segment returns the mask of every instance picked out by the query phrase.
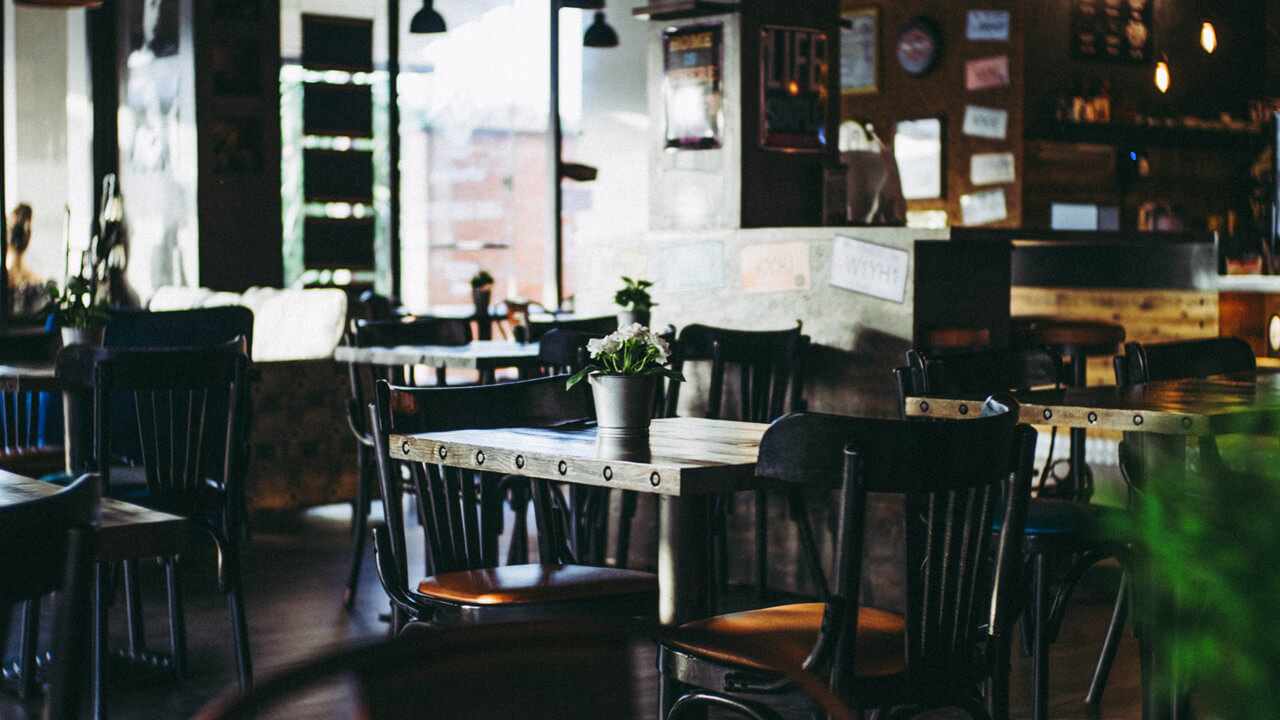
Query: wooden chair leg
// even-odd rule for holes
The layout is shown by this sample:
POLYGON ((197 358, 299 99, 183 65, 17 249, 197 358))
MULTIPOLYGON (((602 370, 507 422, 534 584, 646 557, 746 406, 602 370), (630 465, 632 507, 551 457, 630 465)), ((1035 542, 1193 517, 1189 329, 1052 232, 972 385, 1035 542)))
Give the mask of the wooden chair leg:
POLYGON ((107 683, 108 647, 108 612, 107 577, 110 572, 110 565, 100 563, 95 566, 93 610, 93 627, 91 689, 91 719, 102 720, 107 716, 107 708, 105 693, 107 683))
MULTIPOLYGON (((36 692, 37 656, 37 648, 39 633, 41 599, 35 598, 22 603, 23 612, 19 656, 19 697, 25 700, 33 698, 36 692)), ((10 613, 0 614, 0 621, 7 625, 10 613)), ((6 646, 0 643, 0 650, 6 646)))
POLYGON ((180 677, 185 676, 187 653, 187 646, 185 628, 185 619, 182 598, 180 571, 180 560, 177 556, 164 559, 168 594, 168 605, 172 667, 175 673, 180 677))
POLYGON ((1130 580, 1128 573, 1123 573, 1121 579, 1113 612, 1098 660, 1085 699, 1086 708, 1090 718, 1100 718, 1102 697, 1118 648, 1128 611, 1129 584, 1130 580))
POLYGON ((125 560, 122 564, 123 568, 124 590, 125 603, 127 610, 128 646, 130 655, 138 657, 145 652, 145 632, 142 606, 138 560, 125 560))
POLYGON ((768 573, 767 560, 767 531, 768 509, 768 491, 760 490, 755 493, 755 567, 756 593, 759 600, 764 601, 767 595, 767 577, 768 573))
POLYGON ((1048 720, 1048 713, 1049 649, 1047 619, 1050 611, 1049 596, 1048 557, 1043 554, 1037 554, 1033 560, 1033 594, 1031 607, 1032 641, 1032 720, 1048 720))
POLYGON ((227 594, 235 641, 235 648, 239 685, 242 693, 252 689, 252 670, 246 619, 241 585, 238 578, 227 594))
POLYGON ((375 482, 371 453, 367 447, 361 444, 357 447, 358 481, 352 526, 353 540, 351 567, 344 595, 343 606, 349 613, 353 608, 359 584, 367 534, 367 524, 371 509, 373 486, 375 482))
POLYGON ((616 542, 615 563, 618 568, 628 568, 629 553, 631 534, 631 527, 637 510, 638 494, 631 491, 622 491, 620 498, 620 508, 616 542))

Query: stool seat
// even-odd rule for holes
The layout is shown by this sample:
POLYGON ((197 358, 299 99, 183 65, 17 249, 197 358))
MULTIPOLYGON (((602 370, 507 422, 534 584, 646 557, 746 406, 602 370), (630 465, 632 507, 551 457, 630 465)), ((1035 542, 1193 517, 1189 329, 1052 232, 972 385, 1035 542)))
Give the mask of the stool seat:
POLYGON ((1069 320, 1047 317, 1020 317, 1012 319, 1013 336, 1023 339, 1030 345, 1047 345, 1070 357, 1114 354, 1118 346, 1125 342, 1125 330, 1121 325, 1099 321, 1069 320))

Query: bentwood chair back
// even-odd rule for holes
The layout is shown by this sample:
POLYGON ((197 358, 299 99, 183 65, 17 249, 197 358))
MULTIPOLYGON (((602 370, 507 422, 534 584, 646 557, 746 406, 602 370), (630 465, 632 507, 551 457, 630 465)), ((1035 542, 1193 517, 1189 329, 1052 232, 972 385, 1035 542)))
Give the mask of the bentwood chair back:
POLYGON ((1124 354, 1115 357, 1117 385, 1124 386, 1151 381, 1201 377, 1255 370, 1257 366, 1253 350, 1245 340, 1236 337, 1225 336, 1161 343, 1127 342, 1124 346, 1124 354))
MULTIPOLYGON (((245 476, 249 361, 242 338, 221 345, 190 348, 99 348, 77 345, 62 349, 58 358, 59 378, 70 386, 90 378, 94 401, 91 461, 109 492, 117 474, 143 476, 131 485, 140 490, 129 497, 140 504, 183 516, 214 540, 218 554, 218 586, 227 597, 234 634, 237 666, 241 686, 247 688, 251 681, 251 667, 239 564, 239 545, 243 536, 242 487, 245 476), (127 428, 112 426, 113 408, 122 401, 135 409, 134 426, 127 428), (115 444, 122 437, 135 452, 128 464, 119 465, 115 444)), ((179 578, 183 557, 162 557, 168 582, 170 634, 173 667, 179 675, 186 671, 186 637, 179 578)), ((126 598, 130 607, 130 648, 143 645, 140 611, 135 613, 136 564, 125 560, 126 598)))
POLYGON ((12 608, 18 604, 39 602, 40 596, 54 591, 58 593, 53 635, 52 665, 44 715, 47 720, 73 720, 79 718, 90 687, 93 559, 96 553, 95 525, 97 516, 99 478, 86 474, 53 495, 0 507, 0 613, 0 648, 6 648, 12 608))
MULTIPOLYGON (((502 520, 503 477, 425 463, 398 463, 388 446, 389 434, 506 427, 549 427, 582 422, 593 417, 587 386, 565 389, 565 375, 484 386, 425 388, 398 387, 379 380, 376 390, 375 439, 386 526, 373 530, 378 573, 397 613, 440 625, 573 614, 652 615, 656 610, 657 576, 644 572, 579 565, 571 549, 563 511, 548 480, 529 478, 538 539, 538 562, 499 566, 498 541, 502 520), (407 467, 416 496, 425 537, 428 577, 412 587, 408 582, 406 529, 400 500, 400 466, 407 467)), ((518 514, 512 532, 518 535, 527 533, 518 514)))
MULTIPOLYGON (((683 373, 687 362, 704 361, 710 365, 709 385, 705 397, 704 417, 769 422, 788 412, 805 410, 803 395, 804 374, 802 361, 808 339, 801 331, 802 324, 798 320, 796 326, 787 330, 765 331, 742 330, 694 324, 683 327, 673 347, 671 367, 683 373), (732 395, 726 388, 726 376, 737 376, 738 405, 735 412, 726 401, 732 395)), ((711 529, 714 587, 723 592, 728 587, 729 569, 727 526, 732 500, 732 495, 716 496, 711 529)), ((820 593, 824 592, 821 565, 802 494, 795 489, 787 494, 789 514, 799 529, 805 564, 820 593)), ((768 569, 767 492, 758 490, 755 496, 755 551, 754 564, 756 593, 762 597, 766 593, 768 569)), ((665 416, 672 417, 677 414, 683 382, 671 380, 667 392, 665 416)))
MULTIPOLYGON (((65 466, 65 450, 62 444, 61 403, 56 393, 42 391, 0 392, 0 468, 32 477, 38 477, 57 472, 65 466)), ((52 363, 57 349, 57 334, 53 332, 24 332, 7 335, 0 340, 0 365, 15 365, 52 363)))
MULTIPOLYGON (((414 384, 413 369, 352 362, 348 364, 349 390, 347 405, 348 426, 357 442, 357 490, 353 510, 352 534, 353 538, 352 562, 344 597, 344 607, 349 611, 353 608, 357 593, 368 534, 367 523, 377 482, 372 433, 367 408, 373 397, 373 386, 377 380, 384 379, 397 384, 414 384)), ((354 347, 391 347, 403 345, 435 345, 458 346, 468 344, 472 339, 470 319, 407 316, 399 319, 353 319, 344 338, 345 344, 354 347)), ((436 368, 435 384, 443 386, 447 383, 445 368, 436 368)))
MULTIPOLYGON (((1008 631, 1012 584, 1016 577, 1036 432, 1016 424, 1016 412, 1003 403, 988 399, 979 418, 934 423, 797 413, 774 422, 761 441, 757 474, 798 486, 839 489, 839 523, 836 538, 835 580, 827 601, 777 606, 697 620, 683 627, 737 640, 770 651, 782 666, 802 668, 827 678, 835 693, 857 710, 903 706, 893 712, 951 706, 967 709, 972 717, 987 717, 980 687, 989 674, 989 652, 998 635, 1008 631), (865 544, 876 540, 865 537, 868 493, 901 495, 904 504, 903 571, 907 592, 904 613, 859 604, 865 544), (997 538, 990 531, 993 516, 1002 511, 1006 520, 997 538)), ((669 719, 697 706, 741 707, 749 718, 777 717, 770 710, 809 708, 791 684, 739 652, 718 650, 711 641, 664 641, 659 652, 659 667, 664 676, 692 687, 673 703, 669 719)))
POLYGON ((580 332, 599 337, 609 334, 618 329, 617 319, 616 315, 594 317, 555 319, 556 320, 529 321, 526 329, 516 328, 516 340, 523 342, 535 342, 540 340, 542 336, 551 330, 558 329, 580 332))
MULTIPOLYGON (((1104 528, 1124 526, 1125 510, 1063 499, 1034 498, 1029 503, 1024 536, 1025 561, 1023 570, 1029 591, 1015 609, 1022 617, 1024 639, 1029 639, 1027 650, 1032 657, 1032 715, 1037 720, 1048 718, 1050 644, 1055 641, 1064 620, 1068 601, 1084 572, 1101 560, 1116 556, 1125 557, 1123 543, 1105 533, 1104 528), (1050 599, 1051 583, 1061 574, 1062 581, 1050 599)), ((1000 392, 1060 387, 1066 382, 1062 358, 1048 347, 1024 347, 1009 349, 994 349, 926 356, 914 350, 907 352, 907 366, 895 369, 899 393, 904 405, 907 396, 974 397, 1000 392)), ((995 677, 997 688, 992 694, 998 717, 1007 714, 1008 659, 1002 653, 995 677)), ((1098 678, 1089 694, 1098 705, 1105 677, 1098 678)))

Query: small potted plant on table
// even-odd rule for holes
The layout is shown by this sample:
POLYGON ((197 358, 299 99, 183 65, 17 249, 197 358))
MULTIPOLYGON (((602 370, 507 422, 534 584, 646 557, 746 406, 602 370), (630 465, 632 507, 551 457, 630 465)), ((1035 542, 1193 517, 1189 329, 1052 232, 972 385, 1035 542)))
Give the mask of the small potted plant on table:
POLYGON ((650 309, 657 304, 652 299, 648 289, 655 283, 645 280, 634 280, 625 276, 620 276, 625 285, 615 293, 614 302, 623 309, 618 312, 618 327, 625 327, 633 323, 637 323, 643 326, 650 326, 650 309))
POLYGON ((487 319, 491 298, 492 288, 495 282, 494 277, 486 270, 480 268, 470 280, 473 302, 475 307, 477 319, 487 319))
POLYGON ((602 436, 629 438, 647 437, 658 381, 663 377, 682 379, 681 374, 667 366, 671 349, 666 341, 646 327, 634 322, 603 338, 589 340, 587 344, 590 359, 586 366, 568 378, 567 387, 571 388, 585 377, 589 380, 596 408, 598 433, 602 436))
POLYGON ((54 315, 61 334, 64 346, 74 344, 102 345, 104 329, 110 318, 106 302, 94 299, 94 288, 88 280, 81 276, 74 276, 68 280, 66 287, 61 290, 51 286, 46 292, 49 301, 45 309, 47 313, 54 315))

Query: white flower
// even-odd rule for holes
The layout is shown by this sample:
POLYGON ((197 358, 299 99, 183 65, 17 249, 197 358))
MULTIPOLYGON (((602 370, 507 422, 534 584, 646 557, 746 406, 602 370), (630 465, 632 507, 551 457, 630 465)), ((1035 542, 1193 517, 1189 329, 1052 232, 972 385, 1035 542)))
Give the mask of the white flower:
POLYGON ((616 353, 621 347, 621 341, 617 339, 615 333, 600 339, 592 339, 588 340, 587 347, 591 357, 595 358, 602 354, 610 355, 616 353))

